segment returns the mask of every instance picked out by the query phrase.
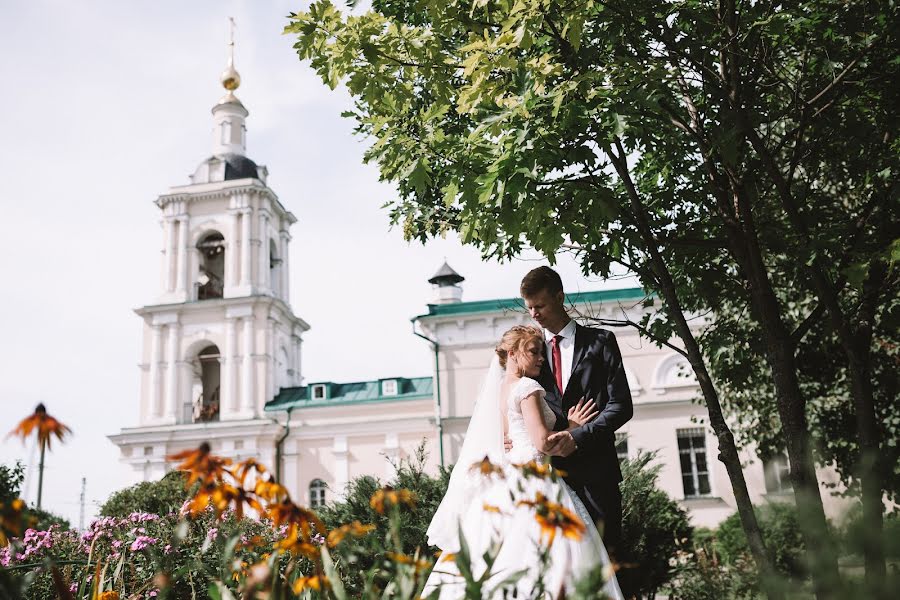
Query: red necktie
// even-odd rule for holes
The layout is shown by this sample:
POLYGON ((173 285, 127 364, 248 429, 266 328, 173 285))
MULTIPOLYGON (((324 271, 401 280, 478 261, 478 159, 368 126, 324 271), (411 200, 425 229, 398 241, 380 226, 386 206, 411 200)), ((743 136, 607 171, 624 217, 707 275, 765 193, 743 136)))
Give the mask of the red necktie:
POLYGON ((551 354, 552 368, 556 383, 561 394, 563 393, 562 378, 561 351, 559 345, 564 336, 556 335, 551 340, 551 354))

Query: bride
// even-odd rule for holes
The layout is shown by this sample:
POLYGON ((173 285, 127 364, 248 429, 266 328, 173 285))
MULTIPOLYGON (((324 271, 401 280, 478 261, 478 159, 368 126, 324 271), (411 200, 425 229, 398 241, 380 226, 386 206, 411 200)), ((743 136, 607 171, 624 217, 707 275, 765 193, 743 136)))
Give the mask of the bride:
MULTIPOLYGON (((453 469, 447 491, 427 531, 428 542, 444 551, 427 581, 421 597, 447 599, 465 597, 466 585, 452 557, 461 550, 460 532, 466 544, 473 578, 478 579, 488 570, 484 558, 487 551, 495 555, 482 597, 530 598, 540 589, 551 598, 572 594, 577 580, 597 567, 605 567, 607 580, 603 590, 607 597, 619 600, 623 598, 612 570, 607 552, 585 506, 561 478, 561 473, 553 471, 547 455, 553 452, 555 416, 544 400, 544 389, 532 377, 537 377, 544 360, 542 331, 535 327, 515 326, 503 335, 476 404, 457 463, 453 469), (508 453, 504 451, 504 435, 513 443, 508 453)), ((598 414, 592 401, 572 408, 568 414, 569 428, 580 426, 598 414)))

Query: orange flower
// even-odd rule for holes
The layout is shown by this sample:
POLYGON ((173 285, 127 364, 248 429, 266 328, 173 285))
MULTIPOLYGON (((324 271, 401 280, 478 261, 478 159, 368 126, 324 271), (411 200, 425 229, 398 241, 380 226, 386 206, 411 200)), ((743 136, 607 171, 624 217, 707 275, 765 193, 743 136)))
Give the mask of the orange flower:
POLYGON ((384 514, 387 507, 394 506, 399 506, 404 505, 414 509, 418 498, 414 493, 407 489, 401 489, 395 490, 389 486, 378 490, 373 495, 370 500, 370 505, 374 510, 380 514, 384 514))
POLYGON ((371 524, 363 525, 357 520, 350 524, 346 524, 339 527, 328 533, 327 540, 328 547, 332 548, 336 546, 348 535, 355 537, 362 537, 377 528, 371 524))
POLYGON ((486 477, 490 477, 495 475, 503 479, 504 475, 502 467, 494 464, 490 461, 488 456, 486 456, 480 461, 472 464, 469 471, 477 472, 486 477))
POLYGON ((9 542, 8 537, 21 537, 23 529, 23 513, 25 509, 25 502, 19 498, 15 498, 8 506, 4 503, 0 503, 0 546, 7 546, 9 542))
POLYGON ((21 421, 6 437, 16 436, 21 438, 24 442, 33 431, 37 431, 37 436, 40 448, 50 448, 52 435, 55 435, 61 442, 65 435, 71 432, 70 428, 62 424, 56 419, 48 414, 43 403, 39 403, 35 409, 34 413, 21 421))
POLYGON ((552 468, 551 463, 541 464, 534 460, 528 462, 512 465, 516 468, 526 477, 534 477, 542 479, 549 479, 556 482, 558 479, 567 476, 565 471, 552 468))
POLYGON ((483 505, 483 510, 490 513, 500 514, 504 514, 500 508, 494 505, 493 505, 485 503, 483 505))
POLYGON ((268 502, 280 502, 288 498, 288 493, 285 487, 272 480, 266 480, 259 479, 255 482, 254 493, 260 498, 268 502))
POLYGON ((316 560, 320 555, 320 548, 306 540, 303 535, 299 525, 291 523, 285 536, 282 540, 277 541, 273 546, 279 550, 289 552, 295 555, 305 556, 311 560, 316 560))
POLYGON ((258 476, 261 475, 267 471, 266 467, 252 458, 236 463, 232 474, 241 487, 245 486, 246 479, 251 471, 255 472, 258 476))
POLYGON ((311 576, 298 578, 293 585, 293 592, 298 595, 305 590, 309 589, 310 590, 320 591, 330 586, 327 577, 320 575, 315 575, 311 576))
POLYGON ((456 553, 445 552, 447 553, 441 553, 439 560, 441 562, 455 562, 457 555, 456 553))
POLYGON ((533 501, 523 500, 516 504, 532 507, 537 511, 535 517, 540 526, 542 539, 546 535, 548 547, 552 544, 559 529, 567 539, 579 540, 585 532, 586 527, 579 517, 562 505, 549 500, 539 491, 533 501))
POLYGON ((292 524, 298 526, 304 537, 308 538, 312 529, 321 534, 325 534, 325 526, 319 518, 313 511, 304 508, 297 505, 288 498, 283 501, 275 504, 270 504, 267 509, 267 514, 277 527, 283 524, 292 524))
POLYGON ((390 560, 399 564, 405 564, 413 566, 416 572, 422 571, 430 568, 433 564, 428 560, 419 558, 400 553, 390 552, 386 552, 385 555, 390 560))
POLYGON ((196 450, 187 450, 165 457, 170 461, 182 461, 175 469, 189 473, 187 484, 188 487, 199 480, 205 484, 209 484, 222 481, 226 471, 226 467, 231 464, 231 460, 211 454, 211 448, 207 442, 203 442, 196 450))
POLYGON ((117 591, 106 591, 98 594, 98 600, 119 600, 120 597, 117 591))

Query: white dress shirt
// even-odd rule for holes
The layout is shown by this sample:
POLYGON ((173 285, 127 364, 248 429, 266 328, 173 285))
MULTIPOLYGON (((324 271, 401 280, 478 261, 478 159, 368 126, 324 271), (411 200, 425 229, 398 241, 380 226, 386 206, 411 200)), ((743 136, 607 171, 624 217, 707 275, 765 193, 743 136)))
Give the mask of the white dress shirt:
MULTIPOLYGON (((559 342, 561 357, 561 376, 562 388, 561 392, 565 391, 572 371, 573 363, 576 324, 574 320, 569 320, 568 324, 558 333, 562 338, 559 342)), ((546 349, 546 354, 549 364, 551 372, 553 372, 552 347, 551 340, 557 335, 546 329, 544 330, 546 349)))

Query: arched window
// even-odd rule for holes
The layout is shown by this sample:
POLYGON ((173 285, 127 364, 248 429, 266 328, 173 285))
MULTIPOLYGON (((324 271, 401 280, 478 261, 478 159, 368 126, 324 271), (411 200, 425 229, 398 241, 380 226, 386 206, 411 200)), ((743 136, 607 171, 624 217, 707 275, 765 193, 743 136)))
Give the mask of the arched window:
POLYGON ((685 358, 678 354, 671 354, 661 361, 657 367, 654 377, 654 387, 658 390, 663 390, 667 388, 692 387, 697 385, 696 377, 690 365, 685 358))
POLYGON ((218 421, 220 406, 220 352, 216 345, 209 345, 199 352, 195 364, 195 391, 199 386, 199 392, 194 399, 193 412, 194 422, 218 421))
POLYGON ((221 233, 213 231, 209 233, 196 245, 200 255, 199 273, 197 278, 198 292, 197 299, 201 300, 219 298, 223 298, 224 286, 225 260, 225 241, 221 233))
POLYGON ((323 480, 315 479, 309 483, 309 504, 310 508, 317 508, 325 505, 326 499, 326 494, 327 486, 323 480))

